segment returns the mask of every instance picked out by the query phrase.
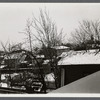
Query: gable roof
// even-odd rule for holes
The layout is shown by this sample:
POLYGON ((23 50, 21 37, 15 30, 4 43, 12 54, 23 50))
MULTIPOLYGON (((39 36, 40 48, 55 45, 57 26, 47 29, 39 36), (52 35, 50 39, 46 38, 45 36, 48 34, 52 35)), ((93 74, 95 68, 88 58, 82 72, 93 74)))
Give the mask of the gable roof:
POLYGON ((61 56, 62 58, 58 63, 58 65, 69 65, 82 64, 100 64, 100 52, 99 52, 96 50, 88 50, 90 51, 85 52, 87 51, 74 51, 64 52, 66 53, 63 52, 61 56))
POLYGON ((58 89, 51 92, 52 93, 100 93, 100 71, 99 71, 95 73, 85 77, 73 82, 58 89))

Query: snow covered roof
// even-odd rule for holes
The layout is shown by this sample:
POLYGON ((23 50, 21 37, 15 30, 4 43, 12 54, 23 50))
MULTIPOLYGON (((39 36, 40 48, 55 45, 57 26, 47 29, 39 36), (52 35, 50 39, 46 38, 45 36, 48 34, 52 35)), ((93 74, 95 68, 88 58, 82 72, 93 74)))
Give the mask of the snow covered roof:
POLYGON ((65 46, 56 46, 52 48, 59 49, 69 49, 69 47, 65 46))
POLYGON ((37 55, 36 58, 45 58, 45 56, 43 55, 37 55))
POLYGON ((50 61, 51 60, 44 60, 43 64, 48 64, 50 61))
POLYGON ((85 52, 87 51, 74 51, 64 52, 59 56, 61 57, 63 58, 58 62, 58 65, 69 65, 82 64, 100 64, 100 52, 99 52, 96 50, 88 50, 90 51, 85 52))
POLYGON ((20 58, 23 54, 24 53, 14 53, 10 54, 8 55, 10 56, 6 55, 5 54, 4 59, 16 59, 20 58))
POLYGON ((52 93, 100 93, 100 71, 99 71, 95 73, 80 79, 67 85, 60 88, 51 92, 52 93))

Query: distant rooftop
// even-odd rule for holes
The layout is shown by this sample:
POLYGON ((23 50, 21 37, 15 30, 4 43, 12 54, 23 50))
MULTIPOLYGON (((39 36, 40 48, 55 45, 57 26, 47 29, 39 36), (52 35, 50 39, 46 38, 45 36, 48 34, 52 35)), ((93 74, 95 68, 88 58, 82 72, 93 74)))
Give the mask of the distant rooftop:
POLYGON ((56 46, 52 48, 59 49, 68 49, 70 47, 64 46, 56 46))
POLYGON ((100 64, 100 52, 97 51, 99 50, 88 50, 87 53, 84 49, 83 51, 74 51, 64 52, 60 55, 62 58, 58 63, 58 65, 69 65, 82 64, 100 64))

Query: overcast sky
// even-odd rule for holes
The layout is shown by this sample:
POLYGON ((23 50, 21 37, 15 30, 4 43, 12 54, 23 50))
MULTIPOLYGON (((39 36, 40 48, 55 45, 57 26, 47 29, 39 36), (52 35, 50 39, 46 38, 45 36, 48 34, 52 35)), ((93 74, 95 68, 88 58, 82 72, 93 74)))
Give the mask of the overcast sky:
POLYGON ((24 30, 26 23, 26 21, 27 19, 32 17, 32 12, 37 18, 39 15, 39 8, 45 9, 43 8, 47 7, 46 8, 49 12, 50 17, 55 21, 59 30, 62 28, 65 35, 66 33, 67 39, 69 37, 71 32, 76 28, 78 27, 80 20, 80 22, 85 19, 92 20, 96 20, 100 19, 100 6, 99 2, 98 4, 93 3, 87 4, 83 3, 79 4, 75 3, 74 4, 70 3, 0 3, 0 41, 4 42, 4 44, 8 40, 15 42, 22 42, 25 37, 24 34, 18 33, 24 30))

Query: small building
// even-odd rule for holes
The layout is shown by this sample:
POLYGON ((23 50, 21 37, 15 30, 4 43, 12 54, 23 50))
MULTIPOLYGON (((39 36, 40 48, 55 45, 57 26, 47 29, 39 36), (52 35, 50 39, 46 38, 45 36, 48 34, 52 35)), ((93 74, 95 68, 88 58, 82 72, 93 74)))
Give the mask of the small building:
POLYGON ((100 93, 100 71, 97 72, 83 78, 69 84, 55 90, 49 93, 100 93))
POLYGON ((13 68, 17 68, 19 64, 24 63, 28 63, 26 62, 30 63, 32 59, 32 57, 26 54, 25 51, 21 50, 23 51, 19 50, 21 51, 10 52, 12 53, 5 54, 4 59, 4 64, 8 66, 7 67, 13 68))
POLYGON ((84 51, 72 51, 68 52, 64 55, 63 55, 62 59, 58 62, 58 64, 61 70, 61 86, 67 85, 68 84, 77 80, 93 73, 100 70, 100 52, 97 53, 97 50, 89 50, 88 52, 84 51))
POLYGON ((67 52, 71 49, 69 47, 65 46, 56 46, 52 48, 56 49, 57 53, 58 56, 62 54, 63 52, 67 52))

